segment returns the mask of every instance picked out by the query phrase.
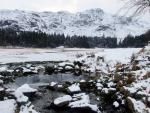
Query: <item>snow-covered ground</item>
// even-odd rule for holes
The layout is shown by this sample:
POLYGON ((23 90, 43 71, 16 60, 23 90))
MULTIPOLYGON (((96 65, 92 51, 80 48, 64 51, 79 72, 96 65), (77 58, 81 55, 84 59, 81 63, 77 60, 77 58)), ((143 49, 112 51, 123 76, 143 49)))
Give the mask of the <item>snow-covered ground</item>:
POLYGON ((9 99, 11 100, 0 101, 0 113, 15 113, 16 108, 17 104, 16 106, 16 101, 13 99, 9 99))
POLYGON ((78 55, 82 54, 83 55, 88 54, 95 53, 101 56, 104 56, 106 61, 109 62, 111 61, 116 62, 127 62, 131 60, 129 59, 132 55, 132 54, 137 52, 141 49, 137 48, 126 48, 108 49, 97 48, 95 49, 85 49, 73 48, 69 48, 61 49, 63 48, 51 49, 40 49, 26 48, 10 49, 0 48, 0 62, 1 64, 17 62, 21 62, 38 61, 63 61, 70 60, 70 61, 74 60, 77 56, 78 55))

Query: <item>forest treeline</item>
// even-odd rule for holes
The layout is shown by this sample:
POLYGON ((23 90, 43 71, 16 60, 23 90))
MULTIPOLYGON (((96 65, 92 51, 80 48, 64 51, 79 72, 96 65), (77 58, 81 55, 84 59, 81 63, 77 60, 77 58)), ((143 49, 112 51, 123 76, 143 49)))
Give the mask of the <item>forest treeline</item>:
POLYGON ((150 30, 145 33, 141 35, 137 36, 128 35, 128 36, 124 38, 124 40, 119 42, 118 47, 143 47, 147 45, 148 43, 149 40, 150 42, 150 30))
POLYGON ((147 45, 148 40, 150 40, 150 31, 142 35, 134 37, 130 35, 129 35, 123 39, 125 40, 123 40, 118 43, 117 42, 117 38, 115 37, 106 37, 104 36, 100 37, 96 37, 78 36, 66 36, 63 34, 48 34, 40 32, 18 31, 20 32, 10 29, 0 29, 0 46, 12 46, 31 47, 38 47, 42 48, 49 47, 53 48, 61 46, 69 47, 88 48, 100 47, 103 48, 108 48, 127 47, 142 47, 146 45, 147 45))

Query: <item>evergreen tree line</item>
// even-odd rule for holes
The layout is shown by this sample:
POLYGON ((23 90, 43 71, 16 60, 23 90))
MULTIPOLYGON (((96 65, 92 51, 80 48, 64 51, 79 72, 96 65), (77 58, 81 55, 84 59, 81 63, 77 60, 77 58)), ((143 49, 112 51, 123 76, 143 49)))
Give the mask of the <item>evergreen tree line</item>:
POLYGON ((9 29, 0 29, 0 46, 14 46, 31 47, 39 47, 43 48, 46 47, 52 47, 52 48, 60 46, 71 47, 87 48, 102 47, 115 48, 117 45, 117 38, 105 37, 106 36, 100 37, 95 37, 77 36, 66 36, 63 34, 51 34, 49 35, 45 33, 39 32, 34 32, 22 31, 16 32, 15 30, 9 29))
POLYGON ((88 48, 92 48, 96 47, 107 48, 126 47, 142 47, 146 45, 147 45, 148 40, 150 40, 150 31, 142 35, 134 37, 130 35, 129 35, 123 39, 125 40, 119 42, 119 44, 117 44, 117 38, 113 37, 106 37, 104 36, 100 37, 96 37, 78 36, 66 36, 63 34, 51 34, 49 35, 45 33, 39 32, 20 31, 19 32, 11 29, 0 29, 0 46, 12 46, 31 47, 38 47, 42 48, 49 47, 53 48, 61 46, 69 47, 88 48))
POLYGON ((128 36, 124 38, 124 40, 119 42, 118 47, 143 47, 147 45, 148 43, 149 40, 150 42, 150 30, 148 31, 144 34, 137 36, 128 35, 128 36))

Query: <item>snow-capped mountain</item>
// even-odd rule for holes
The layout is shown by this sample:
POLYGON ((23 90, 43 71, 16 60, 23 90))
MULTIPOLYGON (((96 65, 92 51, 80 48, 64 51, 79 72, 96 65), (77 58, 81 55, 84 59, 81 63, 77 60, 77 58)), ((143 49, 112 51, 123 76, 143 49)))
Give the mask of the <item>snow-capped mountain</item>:
POLYGON ((92 10, 87 10, 83 12, 71 13, 63 11, 59 12, 34 12, 30 11, 12 10, 1 10, 0 13, 0 28, 12 28, 17 30, 30 31, 40 31, 45 32, 49 34, 53 33, 57 33, 61 34, 63 33, 66 35, 78 35, 95 36, 99 36, 103 35, 110 36, 115 36, 119 38, 123 38, 129 34, 135 35, 139 35, 145 32, 149 29, 150 29, 150 23, 145 21, 139 20, 134 20, 130 18, 112 15, 104 12, 103 10, 99 9, 90 9, 92 10))

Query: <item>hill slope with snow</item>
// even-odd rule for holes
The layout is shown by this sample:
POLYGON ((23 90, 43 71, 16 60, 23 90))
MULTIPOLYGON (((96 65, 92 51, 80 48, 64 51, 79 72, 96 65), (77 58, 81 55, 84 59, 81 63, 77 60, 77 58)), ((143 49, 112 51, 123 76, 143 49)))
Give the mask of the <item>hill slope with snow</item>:
POLYGON ((83 12, 74 13, 64 12, 35 12, 30 11, 12 10, 1 10, 0 13, 0 28, 12 28, 17 30, 30 31, 40 31, 45 32, 49 34, 53 33, 57 33, 61 34, 63 33, 66 35, 75 35, 98 36, 102 36, 103 34, 107 36, 115 36, 119 38, 123 38, 129 34, 135 35, 139 35, 147 31, 150 27, 150 23, 140 20, 135 20, 125 17, 115 16, 104 12, 103 10, 99 9, 90 9, 92 10, 87 10, 83 12))

